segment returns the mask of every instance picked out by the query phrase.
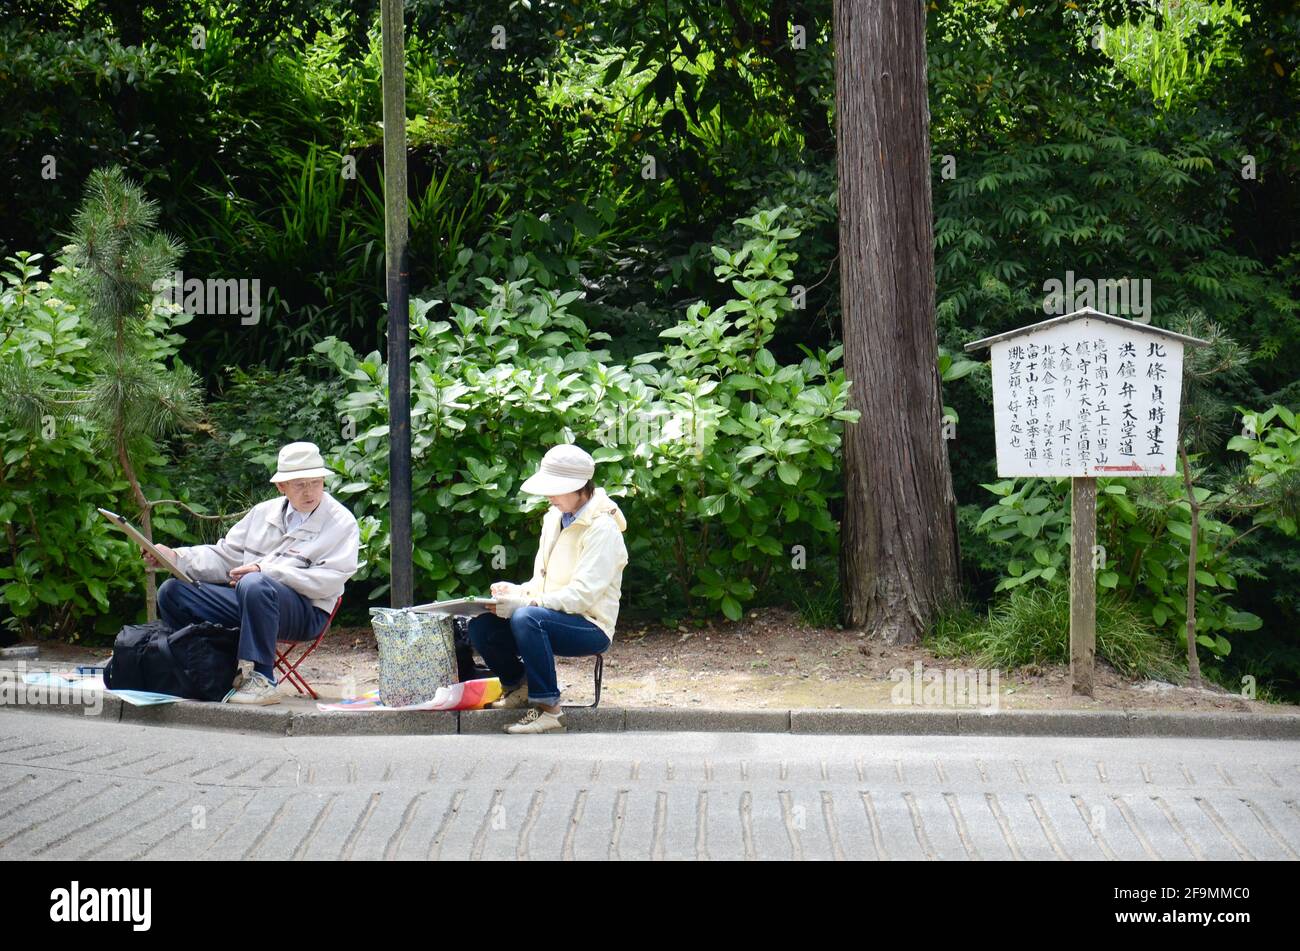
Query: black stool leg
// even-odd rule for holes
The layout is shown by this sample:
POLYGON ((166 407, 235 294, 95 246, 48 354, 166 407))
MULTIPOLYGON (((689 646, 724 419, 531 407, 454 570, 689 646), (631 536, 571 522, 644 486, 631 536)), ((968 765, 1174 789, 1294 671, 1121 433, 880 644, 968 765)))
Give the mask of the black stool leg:
POLYGON ((594 701, 590 704, 563 704, 562 707, 576 709, 593 709, 597 707, 599 703, 601 694, 603 673, 603 654, 595 654, 594 683, 594 701))

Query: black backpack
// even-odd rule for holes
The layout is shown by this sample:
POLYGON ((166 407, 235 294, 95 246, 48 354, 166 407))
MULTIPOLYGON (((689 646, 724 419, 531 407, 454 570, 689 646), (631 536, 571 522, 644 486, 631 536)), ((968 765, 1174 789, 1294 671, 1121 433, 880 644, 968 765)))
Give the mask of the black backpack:
POLYGON ((175 631, 163 622, 155 621, 140 625, 128 625, 116 637, 113 656, 103 672, 106 688, 150 691, 204 701, 221 701, 230 690, 238 667, 239 630, 205 622, 191 624, 175 631))

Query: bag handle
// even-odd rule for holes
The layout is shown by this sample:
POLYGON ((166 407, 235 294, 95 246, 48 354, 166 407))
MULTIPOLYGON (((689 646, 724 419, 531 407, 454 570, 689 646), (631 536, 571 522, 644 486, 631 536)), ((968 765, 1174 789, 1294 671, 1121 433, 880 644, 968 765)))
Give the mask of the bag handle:
POLYGON ((176 632, 156 632, 151 639, 157 643, 160 651, 174 671, 184 690, 192 697, 197 697, 197 692, 183 667, 177 662, 172 650, 171 639, 186 636, 193 625, 189 625, 176 632))

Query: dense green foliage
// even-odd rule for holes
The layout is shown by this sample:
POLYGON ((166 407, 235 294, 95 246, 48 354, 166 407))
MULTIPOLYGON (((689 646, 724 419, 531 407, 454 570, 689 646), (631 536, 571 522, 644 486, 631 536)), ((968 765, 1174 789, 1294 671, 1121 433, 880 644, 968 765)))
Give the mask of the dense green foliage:
MULTIPOLYGON (((115 617, 141 603, 143 568, 137 549, 97 514, 98 507, 121 511, 130 493, 114 457, 104 451, 103 423, 81 405, 56 407, 33 420, 19 411, 20 397, 7 389, 0 435, 0 521, 6 526, 3 553, 0 557, 0 602, 6 610, 5 626, 29 637, 39 634, 72 639, 87 633, 85 620, 99 618, 99 629, 109 631, 115 617), (110 613, 110 599, 118 607, 110 613)), ((29 393, 50 385, 69 395, 81 395, 101 370, 106 354, 93 348, 84 313, 89 308, 77 267, 67 262, 53 269, 48 280, 41 280, 41 256, 24 254, 9 259, 0 298, 0 323, 7 329, 0 341, 0 374, 29 393)), ((165 374, 164 360, 174 353, 182 337, 173 329, 185 323, 186 316, 157 308, 148 318, 154 371, 165 374)), ((165 481, 155 478, 144 487, 148 498, 161 498, 165 481)), ((151 468, 166 461, 154 451, 141 459, 151 468)), ((158 528, 169 528, 167 519, 158 519, 158 528)))
MULTIPOLYGON (((440 598, 475 590, 503 577, 530 575, 535 541, 537 500, 520 500, 518 487, 549 445, 570 439, 594 448, 603 486, 623 504, 629 523, 629 581, 641 605, 676 609, 702 603, 735 620, 760 587, 806 561, 808 552, 834 550, 836 526, 827 509, 840 490, 836 455, 841 421, 857 418, 846 406, 848 390, 836 351, 813 353, 797 364, 779 365, 767 347, 775 322, 790 305, 787 284, 792 256, 784 247, 798 232, 779 226, 780 207, 737 223, 754 234, 740 249, 715 248, 716 273, 738 295, 716 311, 703 302, 690 306, 683 322, 662 332, 664 350, 636 355, 627 365, 610 362, 608 350, 591 348, 606 339, 568 311, 579 292, 555 293, 526 278, 498 285, 483 278, 484 300, 476 307, 452 305, 438 321, 442 301, 414 302, 412 353, 415 561, 423 594, 440 598)), ((336 491, 359 515, 367 557, 362 579, 384 569, 387 550, 387 374, 378 352, 361 359, 343 342, 331 337, 319 345, 350 385, 341 406, 350 432, 332 454, 345 482, 336 491)))
MULTIPOLYGON (((528 560, 536 523, 513 489, 549 442, 567 437, 600 445, 601 480, 628 508, 635 548, 625 602, 629 611, 737 613, 744 604, 793 603, 822 623, 834 620, 838 458, 833 415, 845 404, 836 354, 840 331, 831 2, 668 4, 413 0, 405 4, 416 401, 418 583, 429 596, 477 585, 528 560), (705 422, 702 452, 657 430, 603 444, 616 402, 619 419, 705 422), (755 255, 755 213, 783 206, 777 231, 755 255), (794 546, 805 546, 806 567, 793 576, 794 546)), ((1300 691, 1300 557, 1285 507, 1240 508, 1239 476, 1287 482, 1295 471, 1289 415, 1300 403, 1300 10, 1291 0, 1034 0, 935 0, 927 9, 940 364, 968 594, 1000 611, 1012 593, 1060 584, 1065 487, 1049 482, 1006 486, 996 481, 988 375, 957 355, 969 340, 1042 319, 1046 282, 1067 278, 1150 280, 1150 319, 1163 327, 1200 313, 1251 352, 1241 374, 1210 381, 1231 432, 1192 448, 1198 484, 1206 492, 1199 602, 1207 663, 1300 691), (1259 427, 1253 449, 1234 439, 1249 418, 1259 427)), ((170 446, 173 491, 199 512, 235 513, 259 497, 270 453, 283 437, 313 437, 331 452, 367 533, 367 594, 380 595, 385 581, 382 178, 377 0, 8 0, 0 26, 0 255, 59 247, 92 169, 118 163, 159 202, 161 227, 185 241, 185 275, 260 279, 262 320, 248 328, 226 316, 198 315, 181 327, 180 355, 206 378, 211 402, 208 424, 170 446)), ((1106 592, 1171 644, 1182 622, 1186 509, 1176 482, 1112 482, 1102 496, 1106 592)), ((6 348, 33 346, 35 310, 5 310, 6 348)), ((217 524, 177 514, 163 523, 183 538, 212 532, 217 524)))

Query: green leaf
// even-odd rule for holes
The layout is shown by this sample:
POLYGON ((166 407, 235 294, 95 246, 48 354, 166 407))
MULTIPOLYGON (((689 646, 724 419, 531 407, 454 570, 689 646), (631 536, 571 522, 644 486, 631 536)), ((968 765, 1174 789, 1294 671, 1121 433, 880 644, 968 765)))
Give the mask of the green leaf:
POLYGON ((782 462, 777 465, 778 474, 781 480, 789 485, 797 485, 801 477, 801 470, 796 466, 787 462, 782 462))
POLYGON ((575 225, 582 234, 588 238, 597 238, 601 232, 601 224, 584 205, 576 203, 569 207, 569 214, 575 225))
POLYGON ((1023 516, 1017 520, 1017 527, 1021 533, 1028 537, 1033 538, 1037 537, 1044 523, 1044 519, 1039 516, 1023 516))
POLYGON ((1244 611, 1231 611, 1227 618, 1227 625, 1234 630, 1249 631, 1259 630, 1262 626, 1262 619, 1253 613, 1244 611))
POLYGON ((718 494, 702 498, 699 503, 699 515, 702 517, 711 517, 716 516, 724 510, 727 498, 725 494, 718 494))

